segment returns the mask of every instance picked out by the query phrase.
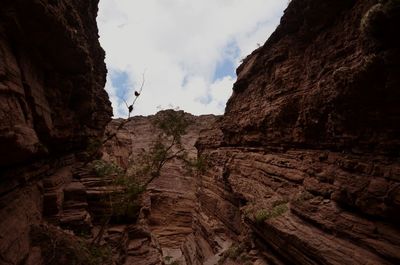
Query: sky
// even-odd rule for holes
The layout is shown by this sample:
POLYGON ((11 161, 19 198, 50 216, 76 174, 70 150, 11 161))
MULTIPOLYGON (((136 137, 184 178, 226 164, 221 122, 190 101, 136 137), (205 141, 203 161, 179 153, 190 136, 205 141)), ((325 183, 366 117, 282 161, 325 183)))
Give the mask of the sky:
POLYGON ((151 115, 162 109, 178 108, 197 115, 204 114, 223 114, 226 102, 232 93, 232 88, 236 78, 235 69, 240 65, 240 61, 265 42, 277 26, 287 4, 287 0, 112 0, 100 0, 97 22, 99 27, 100 42, 106 53, 106 62, 108 71, 106 88, 111 100, 115 117, 127 117, 127 108, 124 101, 131 105, 134 98, 134 91, 140 88, 144 75, 145 80, 142 93, 134 105, 133 115, 151 115))

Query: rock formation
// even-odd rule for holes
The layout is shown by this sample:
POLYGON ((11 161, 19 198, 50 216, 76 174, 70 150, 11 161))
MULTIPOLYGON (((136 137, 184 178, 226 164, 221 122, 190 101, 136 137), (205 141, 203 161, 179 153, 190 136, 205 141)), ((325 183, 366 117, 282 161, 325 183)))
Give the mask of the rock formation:
MULTIPOLYGON (((181 264, 186 264, 182 246, 189 236, 194 236, 193 224, 195 221, 197 200, 196 196, 197 182, 196 176, 189 173, 184 163, 178 159, 165 164, 160 174, 147 188, 142 211, 144 214, 138 222, 143 227, 153 236, 159 245, 165 261, 177 261, 181 264)), ((152 124, 155 117, 164 114, 160 112, 155 116, 142 117, 140 116, 134 117, 125 125, 123 129, 117 131, 116 137, 106 143, 103 149, 103 159, 119 164, 121 167, 126 168, 130 162, 129 159, 135 158, 141 153, 143 149, 148 149, 157 138, 159 132, 152 124)), ((186 113, 185 118, 191 122, 186 133, 182 137, 182 143, 189 157, 193 158, 197 157, 197 151, 194 146, 201 130, 209 127, 209 125, 214 123, 217 118, 212 115, 205 115, 196 117, 186 113)), ((141 256, 139 260, 134 253, 129 255, 125 264, 134 264, 128 262, 135 260, 135 264, 147 264, 147 259, 154 260, 151 255, 147 255, 141 256)), ((122 120, 118 119, 111 122, 107 128, 108 133, 115 132, 122 120)), ((157 255, 158 253, 152 252, 157 255)))
MULTIPOLYGON (((396 264, 400 262, 400 231, 397 224, 399 220, 400 168, 399 154, 400 116, 398 105, 400 78, 400 40, 395 28, 400 22, 400 5, 395 1, 304 1, 292 0, 278 28, 264 45, 247 57, 237 71, 238 79, 233 88, 233 94, 228 102, 224 116, 202 132, 196 145, 201 155, 207 156, 210 164, 207 173, 196 178, 196 200, 191 231, 181 243, 186 264, 331 264, 396 264)), ((153 200, 152 209, 175 196, 170 192, 164 200, 153 200)), ((167 217, 170 211, 157 213, 157 220, 167 217)), ((173 237, 164 235, 162 240, 167 245, 173 237)))
POLYGON ((293 1, 285 12, 280 25, 265 44, 247 57, 237 71, 238 79, 233 88, 234 92, 227 104, 226 111, 218 127, 203 134, 197 145, 202 154, 209 154, 213 165, 208 173, 202 177, 203 186, 199 198, 201 206, 237 234, 242 234, 241 227, 248 226, 253 234, 252 239, 264 253, 264 261, 273 264, 397 264, 400 260, 399 200, 400 192, 399 136, 400 110, 398 106, 400 78, 400 38, 395 29, 400 21, 400 6, 398 1, 293 1))
POLYGON ((2 217, 0 221, 0 264, 22 264, 33 258, 29 254, 40 256, 30 242, 30 229, 32 224, 39 224, 45 215, 51 215, 57 223, 62 217, 62 200, 64 185, 72 181, 72 169, 76 161, 76 154, 85 149, 89 139, 101 137, 105 126, 109 122, 111 115, 111 106, 104 88, 106 73, 104 61, 104 50, 99 46, 96 20, 98 0, 85 1, 65 0, 61 1, 15 0, 5 0, 0 3, 0 194, 0 213, 2 217))
MULTIPOLYGON (((142 207, 137 221, 130 223, 110 222, 100 243, 111 247, 114 264, 194 264, 400 264, 400 258, 400 156, 400 109, 398 105, 400 97, 400 36, 397 31, 400 20, 400 5, 398 0, 319 1, 315 0, 291 0, 279 26, 266 43, 247 57, 237 71, 238 77, 223 117, 184 115, 193 122, 182 141, 190 156, 204 159, 206 166, 203 172, 190 173, 181 160, 174 160, 166 165, 141 197, 142 207)), ((103 89, 105 80, 104 51, 99 47, 96 23, 97 1, 4 0, 0 5, 0 206, 0 264, 40 264, 49 254, 51 260, 59 256, 62 264, 69 264, 65 254, 46 252, 46 242, 72 250, 81 244, 81 239, 100 232, 101 217, 109 205, 103 199, 116 191, 112 176, 98 177, 81 161, 102 135, 111 113, 110 105, 103 89)), ((154 116, 133 118, 117 131, 121 118, 110 122, 106 131, 117 134, 103 145, 103 159, 127 168, 134 157, 153 142, 158 133, 151 125, 154 116)), ((88 249, 82 248, 80 252, 88 263, 93 263, 93 259, 86 259, 88 249)))

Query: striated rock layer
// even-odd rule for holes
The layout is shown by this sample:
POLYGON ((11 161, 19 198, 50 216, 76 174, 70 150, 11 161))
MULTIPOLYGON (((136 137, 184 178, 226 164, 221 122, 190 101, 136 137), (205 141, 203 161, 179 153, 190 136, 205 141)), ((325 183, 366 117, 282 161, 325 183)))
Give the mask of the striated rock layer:
POLYGON ((24 1, 2 1, 0 15, 0 87, 1 91, 0 144, 5 151, 1 153, 0 166, 9 166, 22 163, 48 153, 52 155, 61 152, 67 152, 83 146, 87 137, 100 134, 110 119, 111 107, 104 89, 106 70, 104 62, 104 52, 99 44, 95 18, 97 14, 97 1, 24 1))
MULTIPOLYGON (((184 243, 190 238, 196 241, 202 238, 193 235, 194 231, 193 225, 196 218, 197 202, 196 191, 198 186, 196 176, 189 173, 187 167, 182 161, 176 159, 165 164, 160 175, 148 186, 144 199, 142 214, 138 223, 149 231, 160 247, 164 261, 171 262, 175 261, 182 265, 186 263, 185 256, 184 243)), ((125 168, 145 149, 148 150, 156 140, 159 133, 152 123, 157 116, 163 113, 159 112, 156 116, 143 117, 139 116, 131 118, 122 129, 117 131, 116 137, 106 143, 103 149, 103 159, 111 161, 125 168)), ((195 158, 198 152, 194 146, 201 130, 209 127, 217 118, 212 115, 195 116, 185 113, 185 117, 190 123, 186 133, 181 139, 183 147, 187 151, 190 158, 195 158)), ((147 255, 134 252, 129 253, 124 264, 159 264, 149 262, 157 259, 158 252, 150 251, 147 255)), ((108 132, 112 134, 123 120, 118 119, 112 121, 107 128, 108 132)), ((194 260, 200 260, 196 256, 194 260)))
MULTIPOLYGON (((243 235, 242 227, 250 227, 251 239, 267 264, 400 264, 400 230, 398 225, 400 205, 400 109, 398 105, 400 97, 400 38, 396 28, 400 23, 400 5, 398 1, 341 1, 293 0, 285 12, 280 25, 265 44, 247 57, 237 71, 238 78, 221 123, 203 133, 196 145, 201 153, 210 157, 211 166, 207 174, 201 177, 202 184, 198 199, 202 209, 239 235, 243 235)), ((241 253, 227 259, 240 264, 241 253)))
MULTIPOLYGON (((103 241, 121 252, 112 254, 123 264, 309 264, 400 264, 400 258, 400 157, 400 110, 398 106, 400 81, 400 41, 397 27, 400 23, 400 3, 396 0, 327 0, 292 0, 277 29, 266 43, 247 57, 237 71, 238 77, 223 117, 186 115, 193 122, 182 142, 192 157, 200 154, 208 164, 203 174, 189 174, 183 163, 177 160, 166 165, 161 174, 148 188, 138 223, 133 225, 110 225, 104 235, 103 241)), ((77 162, 77 155, 94 139, 100 137, 110 117, 110 106, 103 88, 105 80, 104 53, 99 45, 95 21, 97 1, 4 0, 0 5, 0 212, 0 264, 42 264, 44 250, 31 236, 32 228, 46 220, 58 226, 85 234, 94 229, 91 222, 106 210, 103 198, 114 191, 111 177, 100 178, 77 162)), ((104 159, 113 161, 124 167, 156 138, 157 133, 151 126, 152 117, 135 117, 103 147, 104 159)), ((111 132, 117 127, 121 120, 115 120, 108 125, 111 132)))
MULTIPOLYGON (((184 264, 400 264, 400 230, 398 226, 400 205, 400 139, 400 110, 398 106, 400 81, 400 42, 396 26, 400 21, 400 6, 398 1, 342 1, 292 0, 285 12, 280 25, 266 43, 247 57, 237 71, 238 78, 224 116, 203 127, 196 145, 200 155, 207 158, 208 168, 204 174, 191 176, 182 171, 179 164, 171 164, 152 185, 148 194, 147 215, 141 218, 160 245, 165 259, 168 255, 184 264)), ((149 143, 152 133, 144 118, 136 118, 134 126, 121 136, 121 141, 105 148, 114 160, 123 166, 129 154, 149 143)))
POLYGON ((324 149, 353 152, 382 152, 386 154, 398 155, 399 146, 400 118, 398 105, 399 93, 399 38, 396 27, 398 23, 398 1, 325 1, 320 3, 312 0, 305 1, 292 1, 281 21, 280 25, 265 44, 247 57, 237 71, 238 79, 234 86, 234 92, 227 105, 222 127, 225 141, 230 145, 296 147, 324 149))
MULTIPOLYGON (((106 73, 103 49, 99 46, 96 20, 98 0, 85 1, 69 0, 56 1, 22 0, 5 0, 0 2, 0 216, 0 264, 23 264, 28 263, 39 264, 40 254, 30 241, 31 225, 41 223, 44 214, 57 223, 62 217, 64 190, 72 180, 72 171, 75 166, 76 158, 74 154, 85 149, 89 138, 101 137, 105 126, 109 122, 111 114, 111 106, 104 88, 106 73)), ((66 198, 76 195, 79 189, 72 184, 66 192, 66 198)))

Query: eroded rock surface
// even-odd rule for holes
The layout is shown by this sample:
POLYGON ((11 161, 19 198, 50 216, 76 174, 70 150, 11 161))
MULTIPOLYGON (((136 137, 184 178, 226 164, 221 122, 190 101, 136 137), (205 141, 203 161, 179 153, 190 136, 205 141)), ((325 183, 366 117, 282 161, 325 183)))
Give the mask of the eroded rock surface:
POLYGON ((299 1, 293 0, 286 11, 280 25, 263 47, 253 52, 238 69, 238 78, 221 123, 201 136, 197 145, 201 153, 210 155, 212 167, 202 178, 203 185, 198 200, 205 211, 242 235, 239 227, 248 226, 253 233, 253 237, 266 262, 273 264, 396 264, 400 262, 400 231, 398 226, 400 205, 398 201, 400 181, 399 138, 399 114, 400 39, 393 26, 400 23, 400 4, 396 1, 299 1))
POLYGON ((21 0, 11 1, 7 0, 0 3, 0 206, 0 264, 40 264, 40 248, 33 247, 30 235, 31 225, 42 223, 44 214, 52 222, 59 224, 72 219, 79 223, 77 215, 66 214, 73 208, 80 207, 83 220, 88 217, 84 211, 86 202, 81 200, 83 191, 80 187, 70 183, 73 179, 72 171, 76 164, 76 154, 85 149, 89 138, 100 138, 111 115, 111 106, 104 88, 106 73, 103 49, 99 46, 96 19, 98 1, 81 1, 69 0, 57 1, 21 0), (68 203, 63 204, 65 188, 68 203))
MULTIPOLYGON (((400 205, 400 117, 399 113, 400 59, 398 26, 400 21, 400 6, 397 0, 336 1, 292 0, 276 31, 265 44, 247 57, 238 69, 238 78, 223 117, 186 115, 193 123, 182 140, 191 157, 201 155, 207 159, 208 169, 200 174, 189 173, 181 161, 168 163, 143 196, 143 207, 138 221, 131 224, 109 224, 100 243, 113 247, 113 263, 127 264, 237 264, 400 264, 400 231, 398 226, 400 205)), ((40 264, 46 254, 38 242, 32 242, 32 227, 40 227, 77 242, 72 233, 85 235, 95 231, 108 206, 103 199, 116 190, 111 176, 101 178, 77 161, 91 138, 100 137, 110 116, 110 106, 103 88, 105 80, 104 53, 99 46, 95 19, 98 1, 74 1, 5 0, 0 5, 0 173, 0 215, 0 264, 40 264)), ((127 168, 129 159, 151 145, 158 134, 151 125, 152 117, 133 117, 103 149, 105 158, 127 168)), ((123 120, 113 120, 108 129, 112 132, 123 120)), ((50 232, 45 235, 52 241, 50 232)))
MULTIPOLYGON (((176 160, 166 163, 162 170, 160 175, 148 186, 143 205, 142 213, 145 213, 138 222, 146 226, 161 247, 163 256, 165 261, 169 260, 170 262, 177 261, 181 264, 186 264, 183 246, 190 236, 196 242, 200 237, 193 238, 194 231, 193 226, 196 217, 197 201, 196 193, 198 186, 196 176, 189 173, 187 168, 181 160, 176 160)), ((122 129, 117 131, 116 137, 106 143, 103 149, 103 159, 117 163, 122 167, 128 167, 130 163, 135 163, 129 160, 136 157, 145 149, 148 150, 157 139, 159 132, 153 124, 154 116, 144 117, 137 116, 132 118, 122 129)), ((194 146, 202 129, 207 128, 214 123, 217 118, 212 115, 206 115, 197 117, 189 114, 185 114, 186 119, 191 123, 182 139, 182 143, 190 158, 197 158, 197 151, 194 146)), ((107 130, 112 134, 118 126, 123 120, 119 119, 111 122, 107 130)), ((162 112, 157 114, 162 116, 162 112)), ((196 256, 195 260, 199 260, 196 256)))
POLYGON ((381 152, 398 155, 399 145, 399 110, 397 101, 399 97, 399 56, 398 52, 399 37, 394 26, 398 23, 398 3, 394 1, 351 1, 329 1, 319 2, 309 0, 291 2, 283 17, 279 26, 266 43, 247 57, 237 71, 238 79, 234 86, 234 93, 228 102, 222 125, 225 141, 230 145, 295 147, 312 148, 357 152, 381 152))
MULTIPOLYGON (((201 155, 208 157, 209 167, 206 173, 191 180, 192 184, 184 184, 184 178, 176 178, 179 166, 174 164, 150 187, 149 214, 145 219, 164 248, 176 249, 184 237, 184 244, 179 246, 184 258, 179 261, 185 264, 395 264, 400 262, 399 200, 400 174, 399 148, 400 122, 398 103, 400 78, 400 41, 395 26, 400 22, 400 7, 397 1, 305 1, 293 0, 285 12, 280 25, 266 43, 247 57, 237 71, 238 78, 224 116, 203 130, 196 146, 201 155), (184 219, 179 206, 192 204, 191 218, 184 219)), ((115 151, 121 164, 127 150, 120 149, 115 151)))
POLYGON ((0 39, 1 114, 0 140, 2 148, 8 152, 2 152, 0 166, 7 166, 25 161, 43 153, 65 152, 74 148, 80 148, 85 144, 84 140, 89 136, 99 134, 110 120, 111 108, 104 87, 106 70, 104 62, 104 52, 98 42, 97 26, 95 20, 97 13, 97 1, 1 1, 0 39))

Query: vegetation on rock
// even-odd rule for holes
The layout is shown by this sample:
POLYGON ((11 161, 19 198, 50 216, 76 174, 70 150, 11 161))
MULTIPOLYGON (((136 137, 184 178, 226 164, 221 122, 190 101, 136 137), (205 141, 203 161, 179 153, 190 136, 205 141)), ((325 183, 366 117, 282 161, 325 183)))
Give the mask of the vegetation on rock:
POLYGON ((283 214, 288 211, 289 208, 288 207, 287 202, 280 202, 275 204, 274 204, 273 208, 270 210, 269 211, 264 209, 262 210, 257 211, 255 215, 254 216, 254 220, 257 224, 261 224, 265 222, 267 220, 281 216, 283 214))
MULTIPOLYGON (((156 139, 147 150, 145 149, 138 155, 130 159, 131 162, 125 170, 112 163, 101 160, 93 161, 92 167, 95 174, 101 177, 110 176, 113 180, 112 184, 115 192, 110 193, 107 198, 110 207, 110 211, 105 217, 100 231, 93 241, 93 243, 100 243, 105 228, 112 219, 117 222, 135 222, 139 214, 141 208, 140 203, 140 197, 150 183, 159 176, 162 169, 167 163, 175 159, 180 159, 183 161, 188 161, 186 151, 181 142, 182 138, 190 122, 182 111, 169 110, 165 110, 155 117, 153 122, 154 130, 159 133, 156 139)), ((196 170, 204 170, 205 166, 204 158, 192 162, 196 170)))
POLYGON ((31 236, 33 245, 40 248, 44 264, 47 265, 73 264, 78 265, 92 265, 105 264, 103 265, 113 264, 111 249, 106 246, 98 246, 90 245, 86 240, 80 239, 56 227, 42 225, 40 226, 33 226, 31 230, 31 236))

